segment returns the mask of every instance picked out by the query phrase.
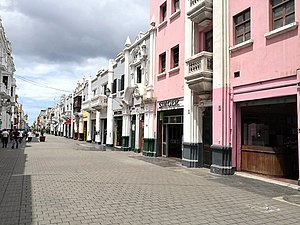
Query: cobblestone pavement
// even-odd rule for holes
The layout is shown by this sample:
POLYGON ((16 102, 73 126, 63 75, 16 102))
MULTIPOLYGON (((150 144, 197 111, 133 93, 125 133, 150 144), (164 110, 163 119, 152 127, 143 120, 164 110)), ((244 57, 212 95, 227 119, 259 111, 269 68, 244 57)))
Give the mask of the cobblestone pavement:
POLYGON ((181 166, 179 161, 161 158, 148 158, 136 153, 106 150, 76 141, 54 136, 47 136, 45 143, 33 142, 28 144, 23 143, 20 149, 0 149, 0 225, 20 225, 66 224, 71 225, 82 224, 86 225, 99 224, 197 224, 299 224, 300 216, 299 196, 300 192, 294 189, 238 176, 219 176, 212 174, 206 169, 188 169, 181 166))

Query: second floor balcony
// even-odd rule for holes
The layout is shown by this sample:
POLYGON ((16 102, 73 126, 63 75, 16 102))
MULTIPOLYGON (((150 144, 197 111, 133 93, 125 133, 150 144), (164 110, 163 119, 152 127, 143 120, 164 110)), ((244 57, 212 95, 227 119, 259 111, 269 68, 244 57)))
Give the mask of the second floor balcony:
POLYGON ((186 82, 191 90, 195 91, 198 94, 204 94, 211 93, 212 89, 213 71, 213 55, 211 52, 207 52, 203 51, 193 56, 187 60, 186 61, 186 62, 188 66, 188 73, 185 77, 186 82))
POLYGON ((107 107, 107 96, 103 95, 96 95, 98 96, 94 96, 91 100, 91 108, 95 109, 96 110, 100 110, 106 107, 107 107))
POLYGON ((187 9, 187 15, 189 19, 196 23, 201 25, 205 25, 212 21, 213 11, 213 1, 211 0, 190 0, 190 3, 188 8, 187 9))
POLYGON ((0 94, 1 98, 10 99, 11 97, 9 91, 4 83, 0 83, 0 94))

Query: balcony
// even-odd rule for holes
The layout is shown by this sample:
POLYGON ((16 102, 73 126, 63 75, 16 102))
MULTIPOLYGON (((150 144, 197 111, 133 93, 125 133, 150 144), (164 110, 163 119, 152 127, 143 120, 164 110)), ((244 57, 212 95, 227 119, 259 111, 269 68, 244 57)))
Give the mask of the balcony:
POLYGON ((1 98, 10 99, 11 97, 8 89, 7 89, 5 84, 4 83, 0 83, 0 94, 1 98))
POLYGON ((189 19, 196 23, 200 25, 205 26, 210 22, 212 21, 213 11, 213 4, 212 0, 190 0, 190 4, 188 9, 187 10, 187 15, 189 19))
POLYGON ((16 79, 14 77, 11 82, 11 86, 16 86, 16 79))
POLYGON ((186 82, 191 90, 195 91, 197 94, 201 95, 210 94, 212 90, 213 70, 213 55, 211 52, 207 52, 203 51, 191 57, 190 59, 186 60, 186 62, 188 66, 188 74, 185 78, 186 82))
POLYGON ((92 111, 93 109, 91 107, 91 100, 86 100, 82 102, 82 110, 85 111, 92 111))
POLYGON ((107 107, 107 96, 103 95, 98 95, 94 97, 91 100, 91 108, 95 109, 96 110, 100 110, 106 107, 107 107))

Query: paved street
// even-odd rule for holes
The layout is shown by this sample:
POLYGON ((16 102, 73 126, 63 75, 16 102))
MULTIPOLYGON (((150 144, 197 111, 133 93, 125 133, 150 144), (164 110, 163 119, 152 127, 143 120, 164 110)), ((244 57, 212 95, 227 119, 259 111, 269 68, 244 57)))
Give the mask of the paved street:
POLYGON ((292 188, 281 186, 239 176, 221 176, 210 174, 207 169, 188 169, 181 166, 179 161, 161 158, 146 158, 137 153, 106 150, 94 145, 54 136, 47 136, 45 143, 34 142, 27 144, 23 143, 21 149, 0 149, 0 225, 6 225, 29 224, 33 225, 52 224, 68 225, 83 224, 190 224, 300 224, 300 192, 292 188))

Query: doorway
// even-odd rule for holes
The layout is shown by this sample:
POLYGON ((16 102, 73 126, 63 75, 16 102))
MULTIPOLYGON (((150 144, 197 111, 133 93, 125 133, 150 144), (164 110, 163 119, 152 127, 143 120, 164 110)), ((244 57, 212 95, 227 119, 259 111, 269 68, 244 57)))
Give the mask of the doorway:
POLYGON ((207 107, 204 112, 203 121, 203 166, 208 168, 211 166, 212 162, 212 151, 210 147, 212 144, 212 107, 207 107))

